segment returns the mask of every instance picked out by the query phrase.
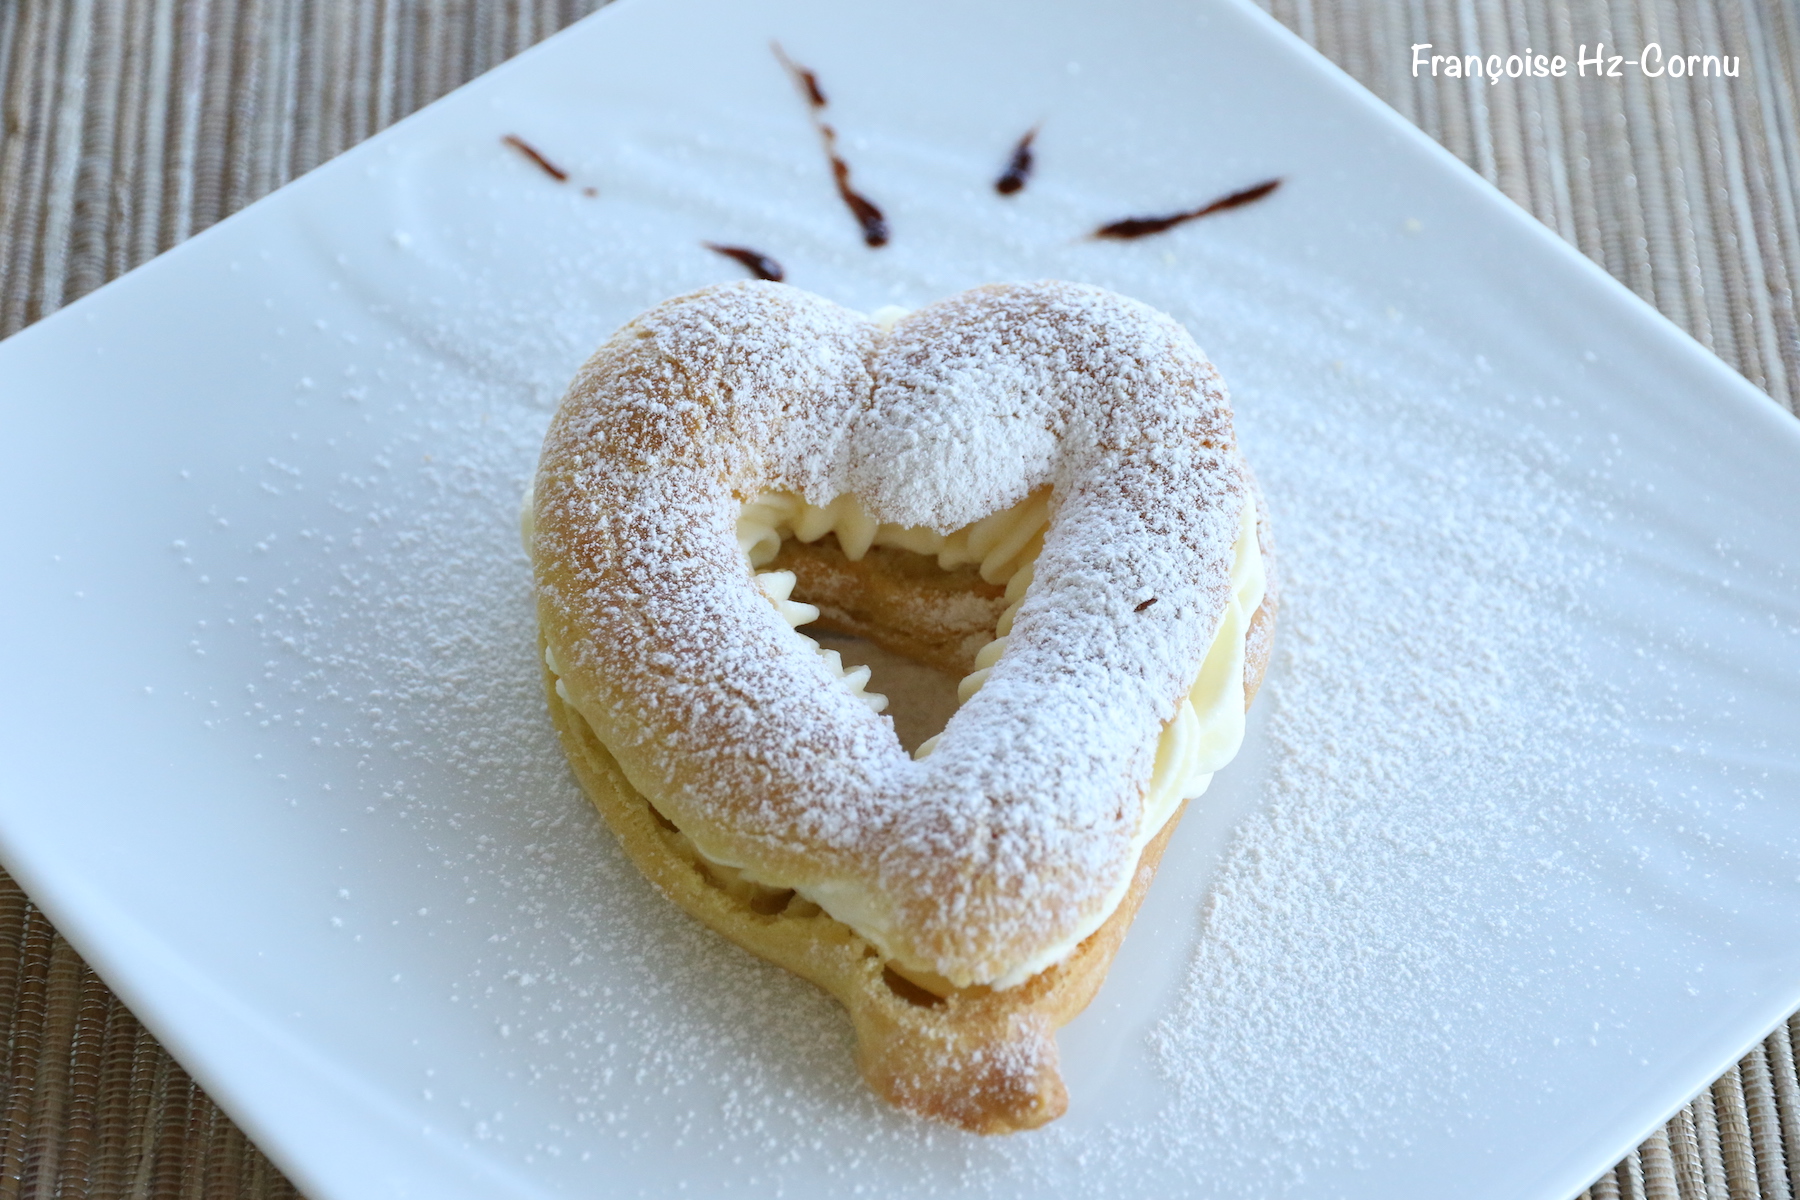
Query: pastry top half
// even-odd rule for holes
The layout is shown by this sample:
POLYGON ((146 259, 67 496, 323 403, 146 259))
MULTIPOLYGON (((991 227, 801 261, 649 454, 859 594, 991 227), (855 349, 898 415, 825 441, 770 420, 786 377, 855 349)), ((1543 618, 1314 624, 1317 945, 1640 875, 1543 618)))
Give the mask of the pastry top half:
POLYGON ((787 286, 743 282, 668 300, 627 325, 586 362, 553 422, 534 487, 532 544, 542 630, 565 691, 636 788, 710 859, 815 900, 894 960, 958 985, 1010 986, 1056 961, 1110 915, 1154 827, 1151 792, 1165 727, 1177 721, 1235 608, 1233 567, 1257 541, 1253 490, 1235 445, 1228 401, 1216 371, 1177 322, 1143 305, 1096 288, 1063 283, 988 286, 948 298, 887 325, 787 286), (946 535, 1041 495, 1049 522, 1002 652, 924 760, 906 754, 887 720, 857 698, 799 639, 754 574, 737 537, 744 508, 769 492, 791 494, 816 507, 851 495, 868 522, 946 535))

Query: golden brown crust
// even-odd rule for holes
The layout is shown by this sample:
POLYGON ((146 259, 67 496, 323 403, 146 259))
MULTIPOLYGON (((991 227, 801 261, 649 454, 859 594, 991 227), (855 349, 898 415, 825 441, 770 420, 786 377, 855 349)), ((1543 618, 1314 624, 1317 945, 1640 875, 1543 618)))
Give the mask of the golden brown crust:
POLYGON ((1266 500, 1256 482, 1253 472, 1246 465, 1245 470, 1252 501, 1256 505, 1258 549, 1264 566, 1265 587, 1262 601, 1252 618, 1245 640, 1245 707, 1249 709, 1261 685, 1272 651, 1274 630, 1279 610, 1281 589, 1271 522, 1266 500))

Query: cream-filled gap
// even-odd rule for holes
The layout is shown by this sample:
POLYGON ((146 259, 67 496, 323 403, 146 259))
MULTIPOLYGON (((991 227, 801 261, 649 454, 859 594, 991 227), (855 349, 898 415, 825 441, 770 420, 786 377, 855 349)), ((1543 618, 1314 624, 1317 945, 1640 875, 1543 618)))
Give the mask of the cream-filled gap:
POLYGON ((886 696, 890 705, 883 711, 892 718, 901 746, 911 755, 922 743, 942 732, 959 705, 959 677, 855 635, 831 630, 808 631, 821 647, 838 653, 845 668, 866 667, 872 672, 866 690, 886 696))

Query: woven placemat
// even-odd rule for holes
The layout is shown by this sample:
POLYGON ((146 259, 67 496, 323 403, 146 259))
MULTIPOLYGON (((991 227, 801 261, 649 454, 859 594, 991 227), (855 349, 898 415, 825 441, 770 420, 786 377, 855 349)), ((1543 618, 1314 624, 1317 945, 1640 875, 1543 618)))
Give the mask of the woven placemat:
MULTIPOLYGON (((1800 338, 1792 296, 1800 277, 1800 11, 1791 0, 1391 0, 1261 0, 1276 16, 1785 406, 1800 407, 1800 338), (1617 78, 1505 76, 1505 57, 1527 50, 1574 60, 1581 46, 1632 57, 1653 41, 1667 54, 1714 54, 1737 63, 1733 77, 1653 78, 1626 67, 1617 78), (1413 44, 1432 43, 1428 54, 1497 54, 1498 81, 1411 73, 1413 44)), ((598 6, 593 0, 0 0, 0 337, 9 334, 196 232, 598 6)), ((89 970, 10 879, 0 874, 0 1020, 7 1071, 0 1115, 0 1197, 273 1198, 297 1194, 89 970)), ((1800 1091, 1793 1048, 1800 1016, 1784 1024, 1583 1196, 1696 1200, 1790 1200, 1800 1159, 1800 1091)))

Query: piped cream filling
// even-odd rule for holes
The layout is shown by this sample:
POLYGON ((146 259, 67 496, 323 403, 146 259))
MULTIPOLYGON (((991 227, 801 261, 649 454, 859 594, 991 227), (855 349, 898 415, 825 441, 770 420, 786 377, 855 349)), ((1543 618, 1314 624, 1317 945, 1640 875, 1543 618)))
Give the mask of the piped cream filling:
MULTIPOLYGON (((974 696, 1005 652, 1015 617, 1030 585, 1049 519, 1049 492, 1041 489, 1014 506, 952 533, 876 523, 848 493, 820 507, 787 493, 767 493, 742 506, 736 537, 762 593, 793 633, 855 697, 878 713, 887 706, 886 696, 866 690, 871 671, 865 665, 845 670, 838 652, 824 649, 797 629, 819 618, 817 607, 790 599, 796 578, 792 572, 755 570, 776 557, 786 536, 810 543, 833 533, 848 560, 860 561, 872 546, 891 546, 934 557, 945 570, 975 562, 984 581, 1005 584, 1008 604, 997 623, 995 639, 976 654, 975 670, 958 685, 961 703, 974 696)), ((1245 502, 1230 573, 1230 597, 1192 688, 1160 735, 1130 855, 1100 909, 1067 936, 992 983, 994 989, 1012 988, 1066 958, 1118 908, 1130 887, 1143 849, 1165 826, 1185 800, 1200 796, 1241 747, 1245 728, 1245 638, 1264 596, 1266 580, 1258 543, 1255 501, 1245 502)), ((941 993, 950 986, 931 967, 896 956, 887 906, 866 888, 842 879, 802 887, 699 852, 708 863, 765 887, 793 891, 865 937, 916 982, 941 993)), ((521 515, 521 531, 529 554, 532 544, 532 497, 528 491, 521 515)), ((572 704, 552 651, 544 652, 559 697, 572 704)), ((914 754, 922 760, 934 750, 942 734, 927 739, 914 754)))

